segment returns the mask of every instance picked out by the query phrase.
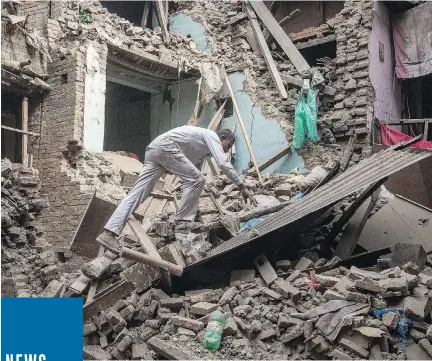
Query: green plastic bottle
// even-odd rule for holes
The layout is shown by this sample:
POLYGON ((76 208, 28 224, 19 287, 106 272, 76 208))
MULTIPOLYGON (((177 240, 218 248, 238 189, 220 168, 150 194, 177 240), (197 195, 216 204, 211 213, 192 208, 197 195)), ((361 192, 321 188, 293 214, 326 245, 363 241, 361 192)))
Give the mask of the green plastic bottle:
POLYGON ((210 315, 210 316, 205 335, 203 343, 204 347, 208 350, 213 353, 217 351, 220 345, 222 336, 223 329, 225 325, 225 318, 223 313, 217 310, 210 315))

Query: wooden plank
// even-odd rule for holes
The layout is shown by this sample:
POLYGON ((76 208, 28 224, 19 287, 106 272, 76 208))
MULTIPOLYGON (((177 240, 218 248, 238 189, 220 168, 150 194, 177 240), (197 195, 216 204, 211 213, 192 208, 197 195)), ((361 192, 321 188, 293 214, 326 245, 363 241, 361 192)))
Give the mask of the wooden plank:
POLYGON ((167 360, 183 360, 196 359, 175 346, 171 343, 154 336, 147 341, 147 344, 160 356, 167 360))
POLYGON ((39 133, 29 132, 31 131, 26 131, 15 128, 10 127, 2 125, 1 124, 1 128, 8 130, 21 133, 32 136, 39 137, 40 135, 39 133))
POLYGON ((378 189, 372 194, 370 202, 367 207, 363 215, 363 216, 358 224, 352 224, 352 228, 348 226, 353 222, 353 218, 350 222, 335 250, 334 255, 340 257, 341 259, 345 259, 351 256, 357 244, 361 234, 368 219, 375 205, 379 195, 381 189, 378 189))
POLYGON ((83 311, 83 315, 84 321, 96 315, 100 312, 115 304, 119 300, 129 295, 133 292, 135 288, 131 282, 125 280, 121 280, 111 285, 97 294, 95 296, 92 302, 84 306, 83 311))
POLYGON ((266 42, 257 19, 257 17, 254 11, 250 9, 248 5, 246 5, 246 10, 253 30, 269 70, 278 92, 283 99, 287 99, 288 95, 280 75, 277 69, 276 65, 266 42))
POLYGON ((388 179, 384 178, 368 186, 356 199, 344 212, 340 218, 334 224, 331 230, 326 239, 325 243, 329 244, 335 240, 344 227, 355 213, 361 206, 375 191, 379 189, 382 184, 388 179))
POLYGON ((139 242, 145 251, 150 255, 157 258, 161 258, 153 243, 151 241, 149 237, 142 227, 133 215, 130 215, 127 222, 131 228, 136 237, 138 238, 139 242))
POLYGON ((174 275, 181 276, 183 272, 183 267, 177 265, 170 262, 164 260, 160 257, 151 256, 135 250, 129 248, 123 247, 121 251, 121 257, 127 258, 143 264, 155 267, 158 267, 168 271, 174 275))
POLYGON ((432 120, 427 120, 425 121, 424 130, 424 136, 423 140, 427 141, 428 139, 428 135, 430 123, 432 122, 432 120))
MULTIPOLYGON (((258 167, 260 171, 262 171, 283 157, 291 152, 291 146, 289 145, 278 150, 271 155, 266 159, 263 161, 259 163, 258 167)), ((252 174, 255 170, 254 168, 250 168, 247 172, 252 174)))
POLYGON ((28 99, 27 97, 23 97, 22 104, 22 128, 23 132, 22 139, 22 163, 23 167, 27 168, 28 166, 28 137, 27 133, 28 129, 28 99))
POLYGON ((234 107, 236 112, 237 118, 242 130, 250 155, 253 164, 254 164, 260 183, 262 184, 263 182, 256 160, 253 154, 252 148, 246 132, 246 131, 236 100, 230 83, 227 74, 225 74, 225 80, 231 97, 233 102, 234 107))
POLYGON ((142 16, 141 23, 141 27, 145 29, 146 27, 147 29, 147 21, 150 10, 150 9, 152 2, 150 1, 145 1, 144 4, 143 14, 142 16))
POLYGON ((340 162, 340 169, 342 172, 346 170, 348 166, 355 148, 355 144, 357 137, 356 133, 350 139, 347 144, 346 146, 340 162))
POLYGON ((426 118, 424 119, 399 119, 388 121, 380 121, 380 123, 387 125, 394 125, 413 124, 420 124, 428 121, 432 121, 432 119, 430 118, 426 118))
POLYGON ((208 129, 215 131, 216 131, 223 118, 225 108, 227 101, 226 99, 224 102, 215 114, 209 124, 207 128, 208 129))
POLYGON ((162 0, 157 0, 153 3, 156 5, 156 11, 159 23, 161 27, 162 31, 162 36, 165 43, 169 43, 170 39, 169 33, 167 28, 167 24, 166 17, 162 0))
POLYGON ((276 41, 291 61, 296 68, 300 74, 305 70, 309 68, 309 65, 291 40, 274 18, 272 14, 261 0, 257 0, 249 2, 252 6, 259 17, 271 34, 276 41))

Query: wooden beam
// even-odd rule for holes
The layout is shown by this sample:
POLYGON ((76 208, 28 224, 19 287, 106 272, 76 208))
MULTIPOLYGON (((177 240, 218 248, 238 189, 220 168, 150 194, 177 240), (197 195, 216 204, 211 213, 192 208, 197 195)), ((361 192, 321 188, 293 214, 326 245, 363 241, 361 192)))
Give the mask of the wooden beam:
POLYGON ((414 124, 419 124, 424 123, 428 121, 432 121, 432 119, 430 118, 427 118, 423 119, 399 119, 388 121, 381 121, 379 122, 385 125, 395 125, 414 124))
POLYGON ((225 79, 230 95, 232 99, 235 110, 237 115, 238 121, 241 127, 250 155, 252 162, 254 165, 257 172, 257 174, 261 184, 263 183, 263 180, 260 173, 255 157, 254 157, 251 145, 247 135, 245 127, 236 101, 234 95, 233 91, 228 78, 227 74, 225 72, 225 79))
POLYGON ((144 29, 148 28, 147 27, 147 21, 149 14, 152 2, 150 1, 145 1, 144 4, 143 14, 142 16, 141 23, 141 27, 144 29))
POLYGON ((121 251, 121 257, 127 258, 138 262, 144 264, 160 268, 170 272, 171 273, 178 276, 181 276, 183 272, 183 267, 174 264, 166 261, 160 257, 154 257, 135 250, 129 248, 123 247, 121 251))
MULTIPOLYGON (((262 171, 286 155, 290 153, 291 149, 290 145, 287 146, 282 148, 278 150, 271 155, 265 160, 259 163, 258 167, 260 171, 262 171)), ((249 173, 253 173, 255 171, 254 168, 250 168, 247 172, 249 173)))
POLYGON ((287 99, 288 95, 280 75, 278 71, 275 63, 267 44, 265 40, 256 16, 255 12, 246 5, 246 11, 250 21, 253 30, 269 70, 278 92, 283 99, 287 99))
POLYGON ((2 125, 1 124, 1 128, 8 130, 25 134, 32 136, 38 137, 41 135, 38 133, 36 133, 22 130, 6 126, 2 125))
POLYGON ((22 104, 22 128, 23 132, 22 141, 22 163, 23 167, 27 168, 28 166, 28 137, 27 133, 28 129, 28 99, 27 97, 23 97, 22 104))
POLYGON ((380 191, 380 187, 371 195, 371 200, 360 222, 349 239, 345 241, 340 241, 337 246, 335 250, 334 255, 340 257, 341 259, 345 259, 351 256, 358 242, 360 236, 378 198, 380 191))
MULTIPOLYGON (((162 260, 161 256, 154 245, 151 241, 146 232, 132 214, 128 219, 127 223, 131 228, 133 232, 138 239, 140 243, 143 248, 147 253, 149 255, 157 259, 162 260)), ((170 287, 171 283, 170 272, 161 269, 161 275, 163 282, 165 286, 170 287)))
POLYGON ((350 139, 348 142, 341 159, 340 165, 340 169, 342 172, 346 170, 348 166, 355 148, 355 144, 357 137, 355 133, 350 139))
POLYGON ((300 74, 305 70, 309 68, 309 65, 302 55, 300 53, 288 36, 274 18, 272 14, 261 0, 249 1, 252 6, 259 17, 271 34, 276 41, 291 61, 296 68, 300 74))
POLYGON ((208 129, 215 131, 216 131, 223 118, 225 108, 227 101, 226 99, 224 102, 215 114, 209 124, 207 128, 208 129))
POLYGON ((424 136, 423 140, 427 141, 428 139, 429 126, 432 121, 432 120, 426 120, 424 126, 424 136))
POLYGON ((153 3, 156 5, 156 11, 159 23, 161 27, 163 40, 165 43, 169 43, 170 39, 169 33, 168 31, 166 17, 162 0, 157 0, 153 3))
POLYGON ((354 214, 366 200, 368 198, 377 190, 378 190, 383 183, 387 180, 387 177, 377 182, 373 183, 366 188, 356 199, 344 212, 337 222, 335 222, 326 240, 325 244, 331 244, 336 238, 342 230, 345 225, 351 218, 354 214))

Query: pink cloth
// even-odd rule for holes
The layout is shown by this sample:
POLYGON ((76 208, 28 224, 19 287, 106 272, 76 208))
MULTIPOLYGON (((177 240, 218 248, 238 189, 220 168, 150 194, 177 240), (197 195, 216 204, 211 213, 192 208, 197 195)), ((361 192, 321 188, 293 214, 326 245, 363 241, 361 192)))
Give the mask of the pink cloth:
MULTIPOLYGON (((382 144, 387 145, 394 145, 399 143, 403 141, 407 141, 413 139, 413 137, 405 134, 394 129, 384 124, 380 124, 381 132, 382 144)), ((421 140, 409 147, 415 148, 428 149, 432 150, 432 141, 421 140)))

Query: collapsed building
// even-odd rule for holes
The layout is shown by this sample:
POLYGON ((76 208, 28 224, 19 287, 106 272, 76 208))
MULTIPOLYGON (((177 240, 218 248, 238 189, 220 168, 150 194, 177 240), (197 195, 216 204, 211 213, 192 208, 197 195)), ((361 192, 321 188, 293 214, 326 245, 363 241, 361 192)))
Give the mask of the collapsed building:
POLYGON ((432 109, 427 99, 431 86, 432 66, 428 57, 431 3, 415 1, 344 1, 329 2, 232 2, 11 1, 2 5, 2 155, 13 162, 2 162, 2 206, 11 210, 2 222, 2 269, 9 273, 2 280, 9 296, 85 296, 85 359, 134 359, 210 357, 200 344, 207 315, 219 306, 227 316, 226 337, 217 358, 337 358, 431 358, 431 259, 424 254, 432 250, 429 221, 432 203, 430 152, 393 148, 400 140, 421 139, 421 148, 430 148, 432 109), (175 233, 171 223, 182 183, 168 174, 161 178, 150 198, 139 207, 123 233, 122 245, 154 256, 185 270, 181 280, 167 280, 167 272, 102 251, 95 241, 108 217, 134 182, 149 142, 165 131, 185 124, 233 129, 237 136, 232 162, 258 197, 258 209, 246 204, 210 158, 202 170, 208 182, 200 202, 203 226, 191 233, 175 233), (316 125, 318 140, 295 149, 299 96, 313 87, 318 91, 316 125), (403 230, 380 229, 384 212, 403 212, 403 230), (407 317, 417 322, 401 342, 395 330, 407 317), (409 243, 414 255, 398 261, 397 243, 409 243), (323 327, 322 315, 339 317, 337 331, 323 327), (216 64, 221 86, 213 92, 211 78, 216 64), (21 201, 33 195, 32 186, 47 201, 21 201), (387 270, 360 270, 356 267, 376 267, 378 257, 387 270), (392 309, 381 316, 369 316, 370 304, 375 310, 392 309), (379 187, 383 184, 402 197, 387 196, 379 187), (171 349, 162 341, 170 339, 179 346, 171 349), (170 297, 154 285, 170 288, 170 297), (313 177, 314 169, 322 172, 318 181, 313 177), (81 265, 94 258, 90 268, 81 265))

